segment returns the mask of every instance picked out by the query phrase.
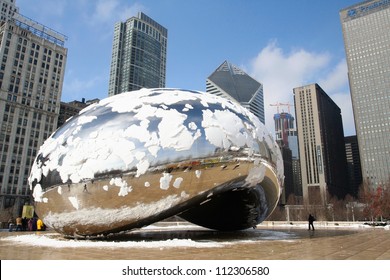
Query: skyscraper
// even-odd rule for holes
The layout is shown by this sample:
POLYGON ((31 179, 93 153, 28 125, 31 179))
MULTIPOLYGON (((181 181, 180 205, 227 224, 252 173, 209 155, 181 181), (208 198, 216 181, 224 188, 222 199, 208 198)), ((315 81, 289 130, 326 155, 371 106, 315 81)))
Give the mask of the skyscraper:
POLYGON ((347 160, 348 170, 349 186, 351 195, 358 196, 359 187, 362 182, 362 178, 360 158, 357 139, 356 135, 352 136, 345 137, 346 158, 347 160))
POLYGON ((59 109, 67 55, 67 50, 64 46, 65 36, 41 24, 15 13, 14 18, 0 23, 0 55, 2 59, 0 71, 0 168, 0 214, 6 209, 14 215, 20 215, 21 206, 30 199, 30 193, 27 181, 32 164, 41 145, 56 128, 59 109))
POLYGON ((340 11, 340 16, 344 40, 349 76, 350 89, 361 162, 363 180, 374 188, 389 183, 390 177, 390 63, 390 0, 376 0, 374 1, 366 1, 346 8, 340 11))
POLYGON ((233 101, 238 102, 258 117, 261 122, 265 123, 263 90, 263 85, 251 77, 238 67, 225 60, 206 80, 206 91, 209 93, 224 97, 233 101))
POLYGON ((15 13, 18 13, 18 7, 16 7, 16 5, 15 0, 0 0, 0 21, 6 21, 10 19, 14 16, 15 13))
POLYGON ((287 203, 289 196, 293 194, 296 197, 302 196, 301 173, 300 168, 299 155, 297 135, 297 131, 295 127, 295 121, 294 117, 289 113, 283 112, 274 114, 276 142, 277 142, 281 149, 283 158, 285 174, 285 179, 284 186, 281 201, 287 203))
POLYGON ((297 125, 300 163, 301 167, 303 198, 305 203, 312 204, 326 204, 329 198, 328 193, 332 196, 343 197, 348 193, 347 168, 343 129, 342 124, 341 110, 327 94, 323 90, 318 84, 312 84, 293 89, 297 125))
POLYGON ((280 146, 284 146, 289 147, 289 136, 296 136, 296 130, 294 126, 295 120, 293 116, 289 113, 283 112, 275 114, 274 115, 275 128, 276 140, 280 146))
POLYGON ((165 87, 166 73, 167 37, 168 33, 167 29, 141 12, 136 17, 132 17, 125 22, 119 22, 115 25, 113 42, 108 95, 111 96, 124 92, 136 90, 142 88, 161 88, 165 87))

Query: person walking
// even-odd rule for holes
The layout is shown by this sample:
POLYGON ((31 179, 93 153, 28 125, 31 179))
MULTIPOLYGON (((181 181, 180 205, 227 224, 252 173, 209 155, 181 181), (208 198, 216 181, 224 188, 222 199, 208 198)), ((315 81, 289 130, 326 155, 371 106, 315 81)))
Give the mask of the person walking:
POLYGON ((25 231, 27 230, 28 222, 28 220, 26 216, 25 215, 22 219, 22 230, 25 231))
POLYGON ((17 217, 16 220, 16 230, 14 231, 22 231, 22 219, 21 217, 17 217))
POLYGON ((11 217, 8 221, 9 232, 13 232, 12 231, 14 227, 13 219, 11 217))
POLYGON ((38 218, 34 217, 32 219, 32 231, 36 231, 37 229, 37 219, 38 218))
POLYGON ((28 221, 28 231, 33 231, 33 221, 34 223, 33 218, 30 218, 28 221))
POLYGON ((314 227, 314 221, 316 220, 315 217, 310 214, 309 213, 308 222, 308 226, 309 226, 308 230, 312 229, 313 231, 315 230, 314 227))

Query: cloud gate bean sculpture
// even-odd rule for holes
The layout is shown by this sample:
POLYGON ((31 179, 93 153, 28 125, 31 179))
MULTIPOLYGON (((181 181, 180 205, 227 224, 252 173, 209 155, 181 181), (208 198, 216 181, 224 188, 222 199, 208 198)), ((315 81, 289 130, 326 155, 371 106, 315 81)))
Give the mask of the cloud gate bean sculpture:
POLYGON ((70 119, 47 139, 40 149, 32 167, 29 182, 35 202, 35 210, 47 225, 65 236, 94 236, 125 231, 142 227, 175 215, 197 225, 216 230, 239 230, 253 227, 265 220, 275 208, 279 199, 283 182, 283 163, 279 148, 265 128, 255 116, 241 106, 224 98, 201 92, 173 89, 142 89, 107 98, 87 107, 70 119))

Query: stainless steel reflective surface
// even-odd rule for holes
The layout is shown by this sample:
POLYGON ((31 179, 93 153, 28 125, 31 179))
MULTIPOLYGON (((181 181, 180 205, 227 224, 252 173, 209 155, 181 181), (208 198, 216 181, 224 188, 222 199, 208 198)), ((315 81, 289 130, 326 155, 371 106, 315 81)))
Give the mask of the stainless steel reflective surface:
POLYGON ((64 235, 95 235, 113 233, 145 226, 177 214, 189 221, 205 227, 221 230, 236 230, 252 227, 262 222, 274 210, 279 198, 283 181, 283 165, 279 148, 264 127, 255 116, 239 105, 222 98, 201 92, 172 89, 143 89, 104 99, 84 109, 55 132, 42 146, 32 168, 29 180, 35 201, 36 211, 46 224, 64 235))

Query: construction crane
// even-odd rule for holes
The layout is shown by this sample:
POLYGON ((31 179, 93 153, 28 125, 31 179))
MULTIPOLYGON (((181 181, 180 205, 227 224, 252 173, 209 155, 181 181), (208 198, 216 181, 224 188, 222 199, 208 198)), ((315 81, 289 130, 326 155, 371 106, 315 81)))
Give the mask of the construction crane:
POLYGON ((289 103, 282 103, 278 102, 275 104, 270 104, 270 106, 276 106, 277 108, 277 113, 279 113, 279 107, 283 106, 287 106, 288 108, 288 113, 290 113, 290 107, 293 105, 289 103))

